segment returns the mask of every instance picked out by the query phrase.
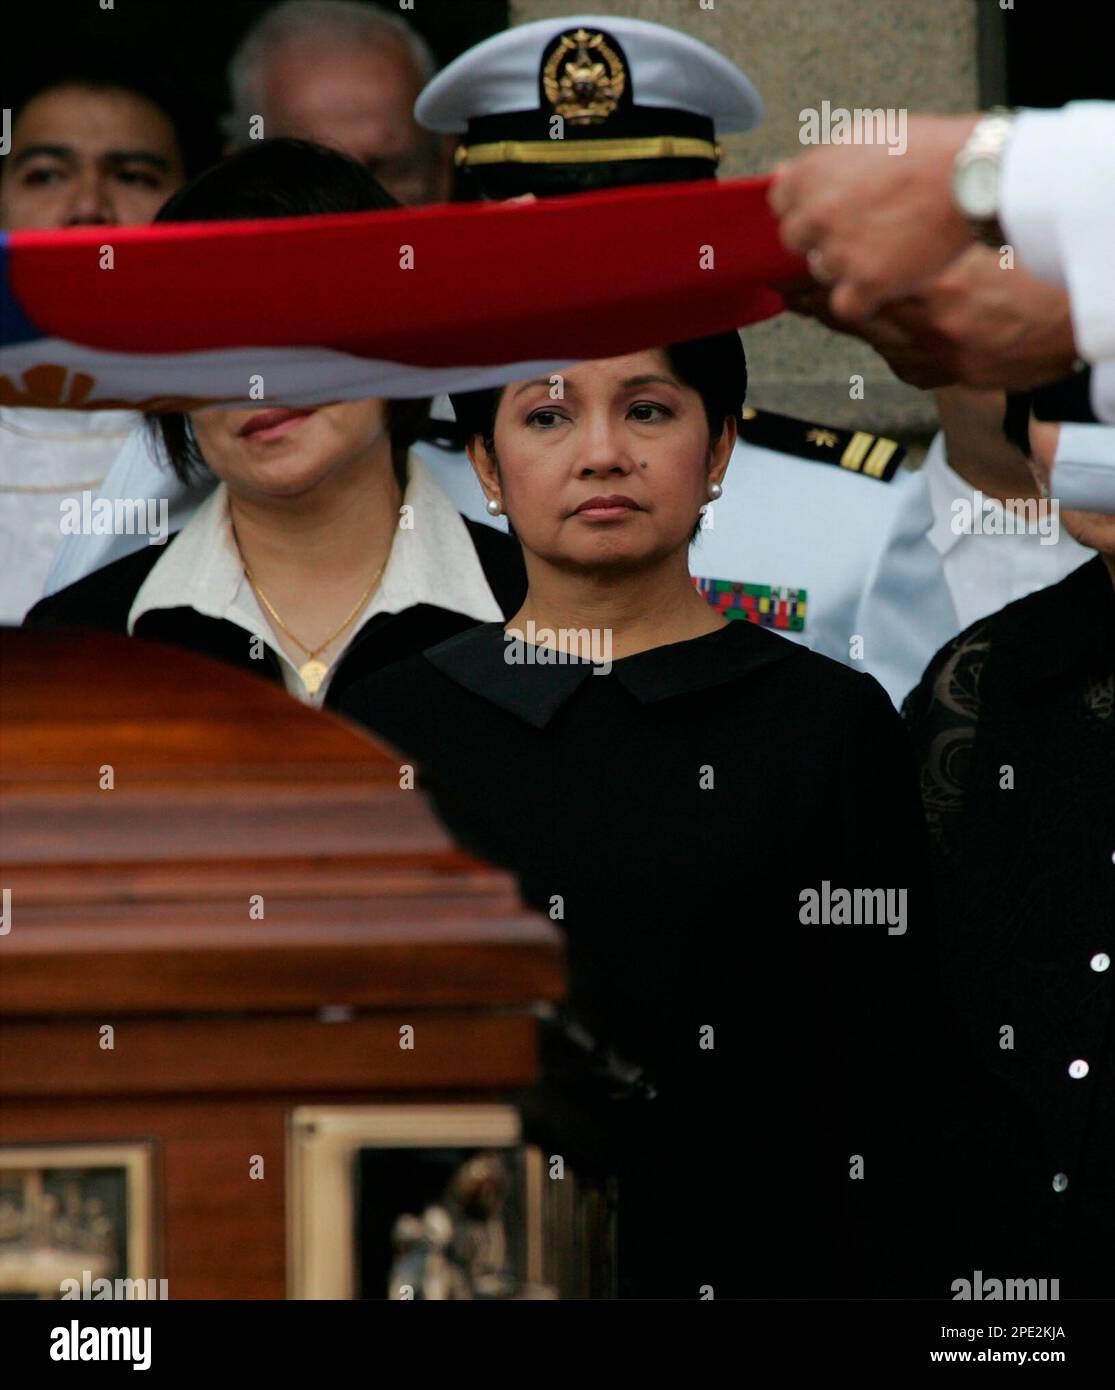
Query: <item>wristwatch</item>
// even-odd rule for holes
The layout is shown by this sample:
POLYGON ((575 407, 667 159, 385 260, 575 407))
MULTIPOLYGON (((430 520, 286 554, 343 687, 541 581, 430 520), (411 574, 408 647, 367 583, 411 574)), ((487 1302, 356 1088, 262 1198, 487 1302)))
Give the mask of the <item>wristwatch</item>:
POLYGON ((953 160, 952 191, 956 205, 969 222, 976 237, 987 245, 998 247, 1003 243, 1003 234, 998 218, 1003 154, 1012 129, 1015 112, 1008 108, 996 107, 980 118, 966 142, 953 160))

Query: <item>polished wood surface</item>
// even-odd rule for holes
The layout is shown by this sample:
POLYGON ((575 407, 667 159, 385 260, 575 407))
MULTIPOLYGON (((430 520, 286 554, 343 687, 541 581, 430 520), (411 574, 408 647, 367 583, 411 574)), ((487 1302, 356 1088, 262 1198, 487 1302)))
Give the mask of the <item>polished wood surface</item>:
POLYGON ((492 1100, 529 1083, 536 1074, 535 1012, 564 993, 561 942, 553 925, 523 910, 511 878, 455 846, 419 791, 402 789, 402 759, 332 714, 307 709, 268 682, 179 650, 107 635, 0 632, 0 885, 11 891, 11 931, 0 939, 0 1143, 150 1139, 156 1150, 163 1249, 172 1297, 282 1297, 285 1286, 284 1183, 286 1118, 292 1105, 423 1098, 492 1100), (268 1181, 248 1182, 248 1155, 268 1154, 268 1181), (414 1028, 414 1047, 399 1046, 403 1027, 414 1028), (101 1046, 103 1026, 113 1028, 113 1048, 101 1046))
POLYGON ((400 788, 402 760, 332 714, 309 710, 269 683, 179 650, 112 637, 6 632, 0 640, 0 862, 18 926, 4 941, 0 1015, 74 1014, 91 1005, 120 1011, 312 1009, 331 1004, 368 1007, 504 1004, 555 997, 561 990, 557 935, 550 925, 522 911, 512 879, 458 850, 419 792, 400 788))
POLYGON ((334 1016, 235 1018, 219 1015, 187 1019, 145 1018, 115 1022, 112 1050, 101 1048, 99 1020, 0 1022, 0 1052, 4 1065, 3 1096, 91 1096, 286 1091, 299 1088, 346 1089, 361 1086, 385 1091, 460 1085, 513 1088, 527 1084, 534 1077, 534 1020, 522 1014, 497 1015, 480 1012, 468 1019, 458 1013, 412 1009, 403 1012, 329 1021, 334 1016), (400 1049, 401 1028, 413 1028, 413 1048, 400 1049))

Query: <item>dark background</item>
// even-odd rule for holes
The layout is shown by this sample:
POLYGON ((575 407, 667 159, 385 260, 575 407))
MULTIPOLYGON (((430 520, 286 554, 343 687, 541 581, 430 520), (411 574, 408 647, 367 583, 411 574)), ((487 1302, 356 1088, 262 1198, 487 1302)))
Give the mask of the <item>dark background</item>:
MULTIPOLYGON (((97 0, 27 0, 6 6, 0 35, 0 105, 9 106, 27 74, 50 61, 51 52, 64 45, 85 52, 109 51, 116 59, 145 54, 159 72, 166 68, 186 80, 215 118, 225 110, 224 71, 231 52, 254 18, 268 6, 268 0, 116 0, 112 11, 101 11, 97 0)), ((1115 66, 1111 38, 1111 6, 1103 0, 1015 0, 1015 9, 1002 11, 997 0, 971 0, 977 8, 981 43, 981 73, 984 101, 1054 107, 1074 98, 1115 97, 1115 66)), ((424 35, 442 64, 479 40, 507 26, 508 0, 416 0, 414 12, 399 12, 424 35)), ((747 0, 720 0, 721 5, 742 4, 747 0)), ((638 0, 632 0, 630 14, 639 14, 638 0)), ((902 64, 903 54, 894 53, 895 64, 902 64)), ((569 10, 564 1, 554 9, 569 10)))
POLYGON ((1115 99, 1115 47, 1112 37, 1115 13, 1108 0, 1015 0, 1015 9, 1007 12, 1000 11, 996 0, 980 0, 980 4, 1000 16, 1005 43, 1006 105, 1058 106, 1075 99, 1115 99))
MULTIPOLYGON (((70 58, 74 53, 103 54, 116 62, 150 62, 153 77, 169 77, 190 88, 211 119, 217 119, 227 111, 225 72, 235 47, 255 19, 271 5, 271 0, 115 0, 112 11, 101 11, 97 0, 24 0, 6 5, 0 28, 0 106, 14 106, 28 77, 50 67, 52 51, 70 58)), ((399 11, 400 16, 420 30, 441 66, 482 39, 508 26, 508 0, 416 0, 414 12, 399 11)), ((382 7, 393 12, 398 8, 389 2, 382 7)))

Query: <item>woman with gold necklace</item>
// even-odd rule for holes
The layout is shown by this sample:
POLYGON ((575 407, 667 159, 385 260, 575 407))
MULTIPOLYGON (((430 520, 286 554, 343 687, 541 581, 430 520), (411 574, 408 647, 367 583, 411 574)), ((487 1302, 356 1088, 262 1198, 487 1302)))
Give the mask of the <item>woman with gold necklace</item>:
MULTIPOLYGON (((482 621, 496 621, 516 610, 525 590, 520 554, 512 538, 463 518, 416 457, 407 453, 427 415, 428 402, 369 399, 302 408, 211 409, 149 418, 151 428, 179 479, 209 470, 221 483, 165 548, 149 545, 41 601, 26 618, 27 625, 94 627, 190 648, 284 683, 290 693, 307 703, 335 705, 354 680, 482 621)), ((215 166, 171 198, 156 221, 187 221, 359 211, 395 206, 368 171, 341 155, 297 140, 266 141, 215 166)))

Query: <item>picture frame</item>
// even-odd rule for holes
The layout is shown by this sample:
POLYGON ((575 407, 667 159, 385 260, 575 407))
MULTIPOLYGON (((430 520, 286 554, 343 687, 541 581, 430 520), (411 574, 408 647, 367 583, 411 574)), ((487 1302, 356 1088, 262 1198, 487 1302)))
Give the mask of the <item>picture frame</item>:
POLYGON ((148 1141, 5 1145, 0 1148, 0 1300, 157 1296, 153 1185, 153 1147, 148 1141))
POLYGON ((297 1299, 551 1299, 614 1294, 614 1199, 566 1171, 557 1172, 537 1146, 524 1142, 519 1114, 508 1104, 435 1104, 303 1107, 290 1112, 288 1194, 288 1296, 297 1299))

